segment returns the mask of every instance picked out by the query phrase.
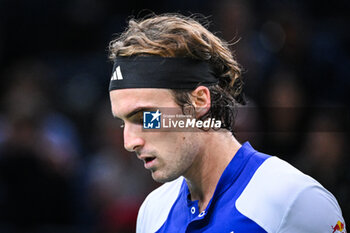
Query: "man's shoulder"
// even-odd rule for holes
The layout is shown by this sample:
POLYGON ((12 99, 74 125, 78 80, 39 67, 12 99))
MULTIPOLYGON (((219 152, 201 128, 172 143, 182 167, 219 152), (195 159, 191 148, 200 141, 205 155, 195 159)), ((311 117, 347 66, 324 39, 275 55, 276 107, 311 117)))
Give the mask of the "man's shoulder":
POLYGON ((291 192, 296 193, 307 187, 316 185, 317 186, 321 186, 316 180, 302 172, 287 162, 275 156, 271 156, 264 161, 255 172, 248 184, 244 192, 247 192, 249 188, 261 188, 267 191, 273 191, 273 193, 278 193, 280 197, 290 197, 290 195, 284 196, 279 194, 286 194, 291 192))
POLYGON ((159 229, 166 220, 171 209, 173 205, 177 199, 184 179, 183 177, 180 177, 175 180, 164 184, 150 193, 146 198, 141 206, 138 214, 137 225, 137 232, 145 232, 144 229, 147 229, 147 232, 154 232, 159 229))
POLYGON ((279 224, 285 212, 291 205, 300 192, 308 187, 317 186, 321 185, 311 177, 306 175, 288 163, 276 157, 270 157, 263 162, 256 171, 239 197, 236 202, 237 209, 245 215, 263 224, 267 223, 269 229, 271 224, 275 226, 279 224), (263 209, 264 215, 257 212, 257 209, 263 209))
MULTIPOLYGON (((305 218, 310 218, 310 222, 313 217, 317 218, 320 216, 312 216, 311 212, 302 206, 313 208, 318 207, 321 211, 326 209, 334 212, 335 219, 340 216, 341 218, 341 212, 337 202, 333 195, 324 188, 324 187, 311 177, 303 173, 288 163, 276 157, 270 157, 258 168, 246 187, 238 199, 236 203, 237 208, 240 212, 256 222, 268 232, 275 232, 282 227, 285 222, 293 223, 289 220, 294 213, 302 212, 306 213, 305 218)), ((296 219, 297 222, 301 222, 301 219, 296 219)))

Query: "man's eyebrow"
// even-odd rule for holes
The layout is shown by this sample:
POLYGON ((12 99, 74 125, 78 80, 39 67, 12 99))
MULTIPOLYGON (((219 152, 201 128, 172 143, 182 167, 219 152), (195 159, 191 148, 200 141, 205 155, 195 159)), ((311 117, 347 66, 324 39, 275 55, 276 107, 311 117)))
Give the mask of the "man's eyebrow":
POLYGON ((126 118, 129 118, 141 111, 142 111, 147 109, 144 107, 139 107, 135 109, 131 112, 126 115, 126 118))
MULTIPOLYGON (((126 115, 125 118, 129 118, 138 113, 142 111, 147 111, 154 108, 150 107, 139 107, 135 109, 126 115)), ((121 117, 115 116, 113 117, 118 118, 119 118, 121 117)))

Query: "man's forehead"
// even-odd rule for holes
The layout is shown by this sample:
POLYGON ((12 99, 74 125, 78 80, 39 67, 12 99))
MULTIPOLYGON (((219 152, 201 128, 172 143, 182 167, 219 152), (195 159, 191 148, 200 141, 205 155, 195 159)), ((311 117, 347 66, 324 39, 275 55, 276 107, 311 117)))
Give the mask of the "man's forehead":
POLYGON ((173 105, 174 101, 172 96, 170 90, 166 89, 146 88, 135 88, 131 89, 114 90, 110 92, 111 106, 112 104, 112 111, 115 116, 124 116, 138 108, 164 107, 171 106, 173 105))
POLYGON ((153 100, 157 101, 157 100, 161 101, 165 98, 169 100, 170 100, 172 96, 170 92, 171 91, 167 89, 147 88, 128 88, 130 89, 113 90, 110 92, 110 96, 112 101, 122 102, 130 100, 131 101, 146 101, 153 100))

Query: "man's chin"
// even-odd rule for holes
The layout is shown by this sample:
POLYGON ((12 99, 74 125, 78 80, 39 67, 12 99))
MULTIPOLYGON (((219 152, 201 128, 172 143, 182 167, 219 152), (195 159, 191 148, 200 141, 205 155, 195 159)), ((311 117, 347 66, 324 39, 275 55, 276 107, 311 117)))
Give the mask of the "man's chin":
POLYGON ((157 182, 162 183, 170 182, 178 178, 180 176, 174 176, 162 174, 161 175, 159 171, 152 171, 152 176, 153 180, 157 182))

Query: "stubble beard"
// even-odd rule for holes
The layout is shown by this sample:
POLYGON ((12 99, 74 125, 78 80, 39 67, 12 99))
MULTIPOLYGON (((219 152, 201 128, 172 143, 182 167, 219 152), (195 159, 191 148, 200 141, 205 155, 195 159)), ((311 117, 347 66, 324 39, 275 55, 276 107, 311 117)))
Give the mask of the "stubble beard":
MULTIPOLYGON (((164 166, 160 168, 155 170, 151 170, 152 174, 152 178, 157 182, 163 183, 170 182, 186 174, 192 165, 195 158, 198 153, 198 147, 192 143, 188 142, 183 144, 181 150, 174 153, 177 153, 176 158, 175 160, 168 160, 164 165, 163 163, 164 166), (159 173, 164 173, 157 176, 156 176, 157 171, 159 173)), ((163 161, 161 157, 156 152, 158 158, 163 161)), ((168 156, 172 156, 170 153, 168 156)))

